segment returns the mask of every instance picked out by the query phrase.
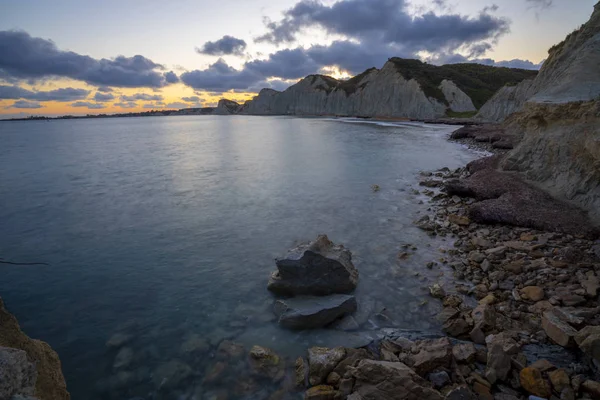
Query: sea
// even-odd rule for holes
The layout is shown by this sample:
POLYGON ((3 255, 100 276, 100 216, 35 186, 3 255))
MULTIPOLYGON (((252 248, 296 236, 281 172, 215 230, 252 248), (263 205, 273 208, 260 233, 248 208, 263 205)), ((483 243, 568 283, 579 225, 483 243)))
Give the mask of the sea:
POLYGON ((291 364, 311 346, 357 346, 390 328, 439 333, 440 326, 435 317, 441 306, 428 296, 428 285, 452 274, 447 266, 425 267, 443 256, 439 251, 452 245, 450 238, 431 238, 412 223, 427 211, 429 198, 418 184, 424 171, 462 167, 479 154, 447 139, 456 126, 354 119, 235 116, 175 116, 171 117, 118 118, 0 122, 0 259, 17 263, 41 263, 37 265, 0 264, 0 295, 27 335, 47 342, 58 352, 72 399, 266 399, 289 388, 287 381, 260 381, 248 370, 246 358, 221 360, 218 347, 238 342, 247 352, 254 344, 270 348, 291 364), (356 295, 362 322, 358 330, 327 329, 296 332, 280 328, 271 310, 275 299, 265 286, 278 258, 295 245, 315 239, 319 233, 350 249, 360 277, 356 295))

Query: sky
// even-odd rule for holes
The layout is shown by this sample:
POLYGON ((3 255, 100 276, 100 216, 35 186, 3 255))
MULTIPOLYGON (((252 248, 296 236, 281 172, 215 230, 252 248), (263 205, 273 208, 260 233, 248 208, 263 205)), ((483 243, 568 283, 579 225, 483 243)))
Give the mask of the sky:
POLYGON ((539 69, 549 48, 589 19, 597 0, 281 0, 196 0, 160 1, 156 0, 98 1, 52 0, 3 0, 0 4, 0 118, 20 116, 111 113, 212 106, 222 97, 244 102, 266 87, 282 91, 308 74, 323 73, 343 80, 372 67, 380 68, 390 57, 417 58, 433 64, 472 62, 500 66, 539 69))

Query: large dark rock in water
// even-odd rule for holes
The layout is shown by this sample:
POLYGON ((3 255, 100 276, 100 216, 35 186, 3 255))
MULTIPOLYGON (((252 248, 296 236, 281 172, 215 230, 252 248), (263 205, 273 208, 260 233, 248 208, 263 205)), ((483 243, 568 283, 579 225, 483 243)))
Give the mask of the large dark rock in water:
POLYGON ((278 270, 272 274, 268 284, 268 289, 277 294, 286 296, 303 295, 312 295, 321 296, 338 293, 351 293, 356 287, 358 279, 358 272, 351 261, 352 256, 350 251, 341 245, 335 245, 324 235, 319 235, 315 241, 301 245, 289 251, 285 258, 276 260, 278 270))
POLYGON ((357 305, 355 297, 351 295, 334 294, 329 296, 319 297, 307 296, 294 298, 283 300, 277 300, 274 306, 274 312, 278 316, 280 325, 285 328, 298 330, 305 329, 311 329, 323 327, 331 323, 337 319, 356 311, 357 305))

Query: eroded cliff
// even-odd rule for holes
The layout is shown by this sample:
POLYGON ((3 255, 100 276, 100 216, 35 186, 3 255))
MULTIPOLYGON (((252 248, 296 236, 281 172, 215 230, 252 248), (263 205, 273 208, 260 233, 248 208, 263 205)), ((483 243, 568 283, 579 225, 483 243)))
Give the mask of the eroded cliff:
MULTIPOLYGON (((460 64, 441 66, 436 66, 413 60, 392 58, 380 69, 372 68, 344 82, 324 75, 310 75, 284 91, 280 92, 265 88, 253 99, 240 106, 238 113, 257 115, 325 115, 367 117, 428 119, 443 117, 448 111, 461 112, 474 112, 501 87, 508 82, 516 84, 524 79, 535 76, 535 71, 501 68, 470 64, 460 64)), ((235 113, 236 106, 226 99, 218 108, 219 113, 226 114, 235 113)))

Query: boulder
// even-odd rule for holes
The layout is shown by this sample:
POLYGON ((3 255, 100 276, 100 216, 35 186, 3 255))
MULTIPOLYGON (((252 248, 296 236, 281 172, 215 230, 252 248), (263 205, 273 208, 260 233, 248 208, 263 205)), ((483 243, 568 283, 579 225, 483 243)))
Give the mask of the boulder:
POLYGON ((552 384, 552 385, 556 392, 561 393, 563 390, 571 387, 570 380, 569 376, 563 368, 548 372, 548 376, 552 384))
POLYGON ((577 332, 569 325, 561 320, 557 314, 552 310, 544 311, 542 318, 542 326, 547 335, 556 343, 564 347, 566 347, 572 344, 573 338, 577 332))
POLYGON ((600 383, 595 381, 589 380, 585 380, 587 381, 584 381, 581 387, 583 391, 591 395, 592 398, 596 399, 600 398, 600 383))
POLYGON ((433 371, 438 368, 450 366, 449 365, 452 359, 452 345, 447 337, 441 337, 443 338, 432 340, 424 340, 419 343, 417 347, 419 351, 413 357, 414 362, 413 365, 414 370, 421 376, 433 371))
POLYGON ((494 328, 496 321, 496 313, 493 307, 489 305, 485 304, 479 304, 472 312, 472 318, 476 327, 478 327, 484 331, 490 330, 494 328))
POLYGON ((443 398, 440 393, 431 388, 429 383, 418 375, 406 365, 400 362, 391 362, 368 360, 362 360, 352 373, 356 380, 354 388, 354 393, 358 395, 356 399, 371 400, 442 400, 443 398))
POLYGON ((550 385, 542 376, 541 372, 537 369, 533 367, 526 367, 520 372, 519 376, 521 385, 525 390, 531 394, 544 398, 550 398, 551 394, 551 390, 550 385))
POLYGON ((355 312, 357 308, 356 300, 354 296, 348 295, 336 294, 322 297, 307 296, 275 301, 274 312, 278 319, 279 324, 285 328, 298 330, 305 329, 311 329, 323 327, 348 314, 355 312))
POLYGON ((10 399, 12 396, 19 395, 29 396, 34 394, 37 377, 36 366, 27 359, 27 355, 25 351, 12 348, 0 347, 0 399, 10 399))
POLYGON ((578 332, 577 332, 575 336, 575 341, 582 351, 582 352, 588 356, 597 363, 600 364, 600 326, 587 326, 578 332))
POLYGON ((343 347, 339 347, 331 349, 322 347, 313 347, 308 350, 309 375, 309 383, 312 385, 320 385, 334 369, 346 356, 346 351, 343 347))
POLYGON ((349 250, 340 245, 335 245, 324 235, 319 235, 315 241, 301 245, 289 251, 285 258, 275 260, 278 270, 273 273, 268 283, 268 289, 277 294, 289 296, 302 295, 312 295, 321 296, 338 293, 345 294, 352 292, 357 286, 359 274, 351 260, 352 256, 349 250))

